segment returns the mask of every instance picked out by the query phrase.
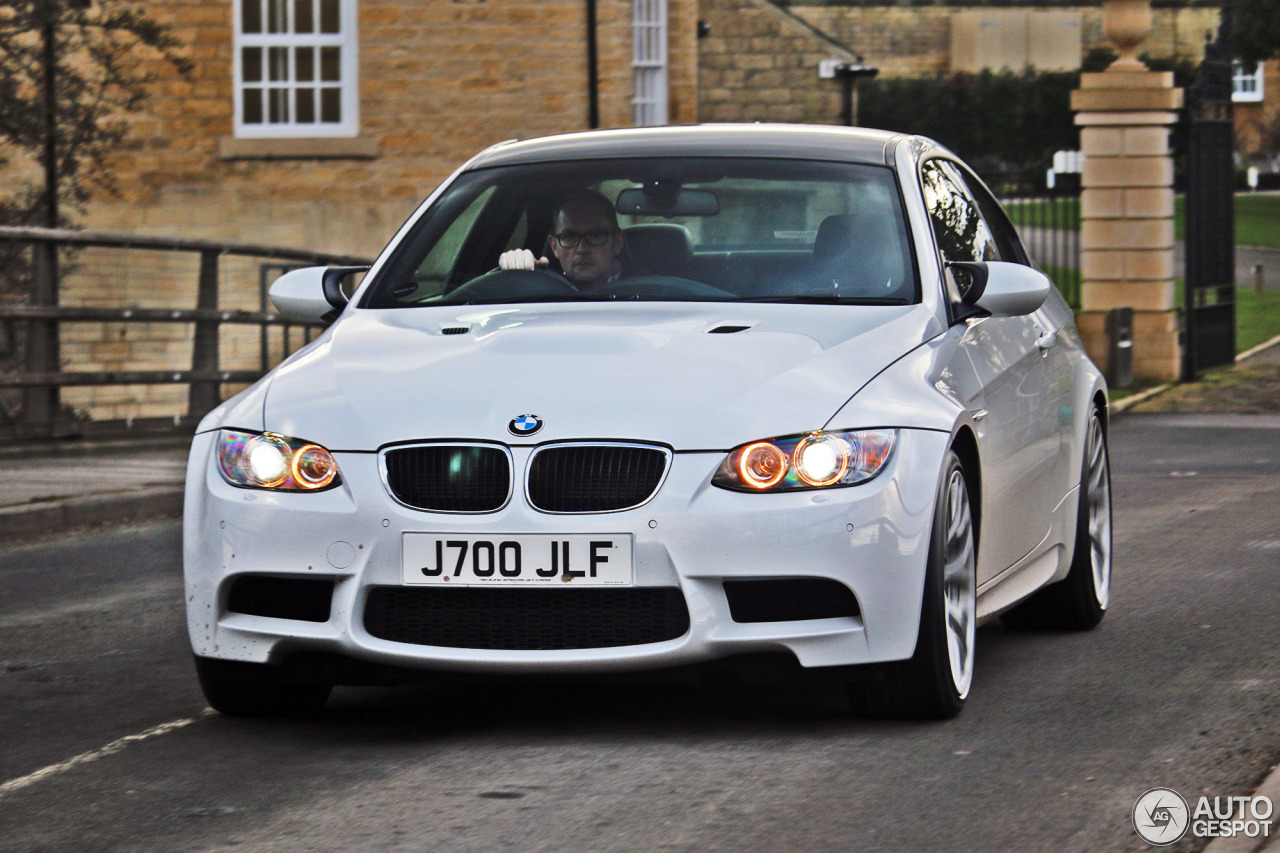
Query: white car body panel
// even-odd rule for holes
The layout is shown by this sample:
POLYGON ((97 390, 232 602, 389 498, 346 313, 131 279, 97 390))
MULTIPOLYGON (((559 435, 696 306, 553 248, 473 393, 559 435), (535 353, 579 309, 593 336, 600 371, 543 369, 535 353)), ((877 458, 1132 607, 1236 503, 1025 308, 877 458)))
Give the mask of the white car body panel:
POLYGON ((294 358, 276 371, 264 411, 269 430, 301 436, 333 449, 366 449, 430 435, 510 442, 507 423, 518 415, 532 412, 546 421, 539 442, 571 438, 613 438, 661 442, 676 448, 725 450, 761 437, 802 432, 821 424, 855 391, 901 353, 904 341, 922 342, 931 317, 922 306, 874 308, 844 317, 818 306, 655 304, 619 306, 605 304, 498 306, 487 310, 430 308, 411 311, 363 311, 338 325, 303 357, 294 358), (735 334, 707 334, 727 321, 751 326, 735 334), (441 335, 440 327, 470 327, 468 334, 441 335))

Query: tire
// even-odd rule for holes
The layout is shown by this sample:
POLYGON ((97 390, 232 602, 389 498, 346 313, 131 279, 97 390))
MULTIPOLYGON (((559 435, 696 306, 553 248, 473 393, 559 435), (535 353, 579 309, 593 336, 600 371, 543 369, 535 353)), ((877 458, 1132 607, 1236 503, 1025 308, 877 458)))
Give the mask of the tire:
POLYGON ((262 717, 285 717, 309 715, 319 711, 327 700, 332 688, 329 684, 305 683, 293 683, 279 679, 278 668, 265 665, 247 664, 207 659, 196 657, 195 664, 200 685, 210 706, 220 713, 231 716, 262 717))
POLYGON ((1073 560, 1067 577, 1038 591, 1024 602, 1000 617, 1007 627, 1022 630, 1088 630, 1100 624, 1109 603, 1112 568, 1112 518, 1109 458, 1105 433, 1099 413, 1095 410, 1090 419, 1082 468, 1073 560))
POLYGON ((976 627, 976 535, 971 507, 969 482, 959 456, 952 449, 947 455, 938 487, 916 648, 911 659, 884 665, 882 681, 855 682, 848 687, 851 704, 856 715, 884 718, 941 720, 955 717, 962 708, 972 684, 976 627))

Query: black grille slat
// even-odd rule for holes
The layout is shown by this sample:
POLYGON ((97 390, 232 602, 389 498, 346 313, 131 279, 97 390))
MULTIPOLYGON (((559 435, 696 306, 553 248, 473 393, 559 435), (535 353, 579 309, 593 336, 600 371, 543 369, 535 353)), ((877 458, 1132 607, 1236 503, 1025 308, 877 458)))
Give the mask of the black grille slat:
POLYGON ((511 471, 510 459, 505 451, 496 447, 469 445, 424 445, 390 449, 384 454, 388 487, 394 496, 403 503, 419 509, 449 512, 489 512, 502 508, 510 495, 511 471))
POLYGON ((685 599, 677 587, 541 589, 378 587, 371 589, 365 610, 365 628, 372 636, 395 642, 453 648, 504 650, 557 650, 616 647, 662 642, 684 636, 690 625, 685 599))
POLYGON ((661 448, 626 445, 569 445, 543 448, 534 456, 529 469, 528 495, 532 505, 542 511, 573 513, 616 511, 636 506, 648 500, 659 486, 666 469, 668 454, 661 448))

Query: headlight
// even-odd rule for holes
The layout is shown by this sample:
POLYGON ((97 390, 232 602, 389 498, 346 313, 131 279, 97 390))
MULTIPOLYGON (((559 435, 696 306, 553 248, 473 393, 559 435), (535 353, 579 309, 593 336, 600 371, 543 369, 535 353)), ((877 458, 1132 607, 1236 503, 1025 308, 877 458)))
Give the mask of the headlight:
POLYGON ((318 491, 341 483, 340 474, 335 460, 328 450, 316 444, 272 433, 254 433, 225 429, 219 431, 216 449, 220 473, 230 484, 252 488, 298 491, 318 491))
POLYGON ((892 429, 817 432, 796 436, 754 442, 733 450, 721 464, 712 481, 714 485, 733 490, 754 492, 811 489, 849 486, 864 482, 876 476, 889 460, 896 442, 897 431, 892 429))

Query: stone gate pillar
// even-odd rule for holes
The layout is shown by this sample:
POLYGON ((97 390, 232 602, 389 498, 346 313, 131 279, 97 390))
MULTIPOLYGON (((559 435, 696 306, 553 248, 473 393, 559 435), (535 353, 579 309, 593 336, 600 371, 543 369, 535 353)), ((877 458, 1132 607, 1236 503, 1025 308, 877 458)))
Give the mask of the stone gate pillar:
POLYGON ((1104 32, 1121 55, 1105 72, 1081 74, 1081 87, 1070 96, 1084 152, 1081 248, 1082 287, 1079 326, 1088 353, 1101 368, 1110 374, 1107 314, 1113 308, 1128 307, 1134 310, 1133 372, 1136 378, 1172 382, 1180 376, 1179 320, 1174 305, 1174 227, 1173 162, 1169 145, 1169 128, 1177 121, 1183 92, 1173 86, 1172 72, 1150 72, 1136 56, 1136 51, 1151 29, 1150 0, 1103 0, 1104 32))

